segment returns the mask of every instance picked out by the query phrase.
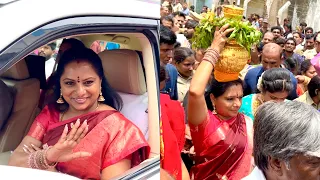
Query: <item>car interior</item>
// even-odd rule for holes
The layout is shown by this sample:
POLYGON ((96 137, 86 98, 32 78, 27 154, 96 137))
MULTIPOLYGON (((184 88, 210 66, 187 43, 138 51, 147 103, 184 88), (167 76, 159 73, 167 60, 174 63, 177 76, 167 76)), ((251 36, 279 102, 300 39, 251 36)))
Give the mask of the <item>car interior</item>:
MULTIPOLYGON (((151 45, 147 37, 140 33, 122 33, 113 34, 109 33, 107 34, 83 34, 71 37, 81 40, 88 49, 94 41, 99 40, 107 42, 114 42, 120 44, 120 49, 108 50, 106 49, 98 54, 102 61, 105 75, 109 83, 120 95, 124 103, 121 113, 131 121, 139 128, 148 141, 151 147, 151 158, 159 155, 159 124, 157 120, 159 116, 158 107, 154 104, 158 104, 154 62, 154 57, 151 45), (149 78, 150 74, 155 76, 149 78)), ((11 153, 19 144, 27 133, 36 116, 41 112, 41 106, 39 106, 41 90, 46 89, 45 66, 45 59, 37 55, 27 55, 0 76, 0 102, 4 102, 0 106, 0 165, 7 165, 11 153)))

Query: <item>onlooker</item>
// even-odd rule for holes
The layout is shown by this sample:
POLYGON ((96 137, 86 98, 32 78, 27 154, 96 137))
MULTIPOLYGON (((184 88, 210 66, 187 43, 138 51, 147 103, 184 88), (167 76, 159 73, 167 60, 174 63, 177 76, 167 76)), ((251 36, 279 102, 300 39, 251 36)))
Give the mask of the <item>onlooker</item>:
POLYGON ((275 26, 271 28, 271 32, 273 33, 275 40, 279 38, 280 37, 281 37, 282 28, 279 26, 275 26))
POLYGON ((249 176, 241 180, 275 180, 279 179, 284 180, 297 180, 308 179, 312 180, 319 179, 320 163, 320 116, 319 112, 300 102, 295 102, 290 101, 281 103, 269 102, 265 103, 259 108, 255 117, 254 126, 254 151, 253 153, 256 166, 249 176))
POLYGON ((169 15, 169 11, 168 7, 164 6, 161 6, 160 11, 160 16, 161 18, 169 15))
POLYGON ((185 1, 182 5, 183 8, 182 13, 183 13, 187 16, 189 16, 189 11, 190 11, 188 7, 188 5, 185 1))
POLYGON ((53 57, 56 47, 56 43, 54 42, 49 44, 48 44, 41 47, 38 52, 38 55, 41 56, 45 57, 46 61, 45 64, 45 68, 46 78, 49 78, 52 73, 54 69, 55 63, 55 58, 53 57))
POLYGON ((306 59, 310 59, 311 60, 316 54, 317 56, 317 53, 314 44, 315 46, 315 35, 313 34, 309 34, 307 35, 306 36, 305 51, 303 54, 304 55, 306 59))
MULTIPOLYGON (((305 30, 307 26, 308 25, 304 22, 301 22, 300 25, 299 32, 303 34, 304 35, 305 34, 305 30)), ((303 36, 302 38, 304 38, 303 36)))
POLYGON ((284 31, 285 29, 284 34, 283 36, 287 39, 288 38, 292 38, 293 37, 292 32, 292 26, 289 24, 285 24, 284 27, 284 31))
MULTIPOLYGON (((259 77, 261 76, 264 71, 273 68, 280 68, 282 63, 281 57, 282 49, 280 46, 274 43, 268 43, 268 44, 264 46, 261 57, 262 66, 260 67, 256 67, 254 68, 249 70, 245 77, 244 82, 245 80, 245 88, 244 95, 248 95, 257 92, 257 85, 259 77)), ((297 98, 296 88, 297 86, 297 81, 293 74, 291 73, 290 72, 291 81, 293 84, 294 88, 292 89, 295 89, 289 93, 288 99, 292 100, 296 98, 297 98)))
POLYGON ((160 22, 163 26, 168 27, 170 29, 172 29, 174 25, 174 21, 172 16, 163 16, 165 17, 161 17, 160 22))
POLYGON ((263 37, 262 42, 264 45, 269 43, 274 42, 274 34, 271 32, 266 32, 263 37))
POLYGON ((174 18, 177 19, 177 20, 179 24, 179 28, 183 28, 185 24, 185 21, 186 17, 184 13, 177 11, 179 12, 175 12, 173 15, 174 18))
POLYGON ((296 99, 294 100, 305 103, 314 107, 315 109, 320 110, 320 77, 318 76, 314 76, 309 83, 307 87, 309 89, 304 94, 296 99))
POLYGON ((306 35, 311 34, 313 34, 314 33, 313 28, 309 27, 308 26, 305 30, 306 34, 305 32, 306 35))
POLYGON ((284 52, 282 54, 282 60, 285 61, 289 58, 291 58, 297 60, 296 66, 300 67, 300 65, 304 59, 303 57, 298 54, 294 53, 294 51, 296 47, 296 41, 292 38, 287 38, 285 41, 284 52))
POLYGON ((310 60, 306 60, 301 63, 300 71, 300 75, 296 76, 297 79, 299 84, 298 84, 297 88, 297 92, 299 96, 300 96, 307 91, 307 86, 312 78, 317 75, 317 73, 315 67, 312 65, 310 60))
POLYGON ((297 44, 296 49, 295 48, 294 52, 300 55, 303 55, 304 46, 302 44, 303 38, 301 33, 299 32, 294 32, 293 34, 293 38, 294 38, 297 44))
POLYGON ((281 37, 275 40, 276 45, 277 44, 283 48, 284 49, 286 41, 287 40, 281 37))
POLYGON ((165 65, 167 73, 168 71, 169 78, 166 84, 166 87, 163 89, 161 91, 170 95, 171 99, 176 100, 178 100, 177 81, 178 74, 177 69, 173 65, 169 63, 173 56, 173 53, 174 45, 176 42, 176 38, 177 38, 174 32, 173 32, 168 28, 164 26, 160 26, 160 63, 165 65))
POLYGON ((261 25, 260 29, 261 33, 265 34, 265 33, 269 31, 268 29, 269 23, 268 25, 268 20, 267 19, 263 19, 262 25, 261 25))
POLYGON ((316 35, 315 38, 315 49, 317 53, 320 53, 320 33, 316 35))

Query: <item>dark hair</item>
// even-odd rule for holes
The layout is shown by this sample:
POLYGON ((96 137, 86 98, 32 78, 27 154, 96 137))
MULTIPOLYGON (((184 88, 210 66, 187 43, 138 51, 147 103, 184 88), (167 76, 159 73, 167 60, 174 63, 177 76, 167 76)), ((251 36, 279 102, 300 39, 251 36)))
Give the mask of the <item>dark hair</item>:
POLYGON ((288 41, 293 41, 295 45, 297 45, 296 40, 294 38, 290 37, 289 39, 288 37, 285 41, 286 44, 288 41))
POLYGON ((306 36, 306 40, 312 40, 310 39, 314 40, 315 34, 307 34, 306 36))
POLYGON ((308 25, 304 22, 302 22, 301 21, 300 26, 306 26, 308 25))
POLYGON ((55 50, 56 48, 56 42, 54 42, 47 45, 52 49, 50 50, 55 50))
POLYGON ((193 5, 191 5, 190 8, 190 10, 194 11, 195 6, 193 5))
POLYGON ((306 32, 310 30, 311 30, 313 34, 314 31, 312 27, 306 27, 305 29, 305 33, 306 32))
POLYGON ((199 23, 197 21, 193 20, 188 20, 185 25, 185 28, 189 29, 193 29, 197 27, 199 23))
MULTIPOLYGON (((314 76, 310 81, 307 87, 308 88, 308 92, 310 96, 310 97, 314 97, 317 96, 316 92, 314 91, 318 89, 319 91, 320 89, 320 77, 318 76, 314 76)), ((319 94, 320 92, 320 91, 318 92, 319 94)))
POLYGON ((160 45, 163 44, 174 45, 176 42, 177 37, 176 36, 174 32, 169 29, 169 28, 162 25, 160 27, 160 45))
POLYGON ((179 63, 183 62, 186 58, 191 56, 195 56, 194 51, 189 48, 183 47, 178 47, 180 48, 176 48, 174 51, 174 53, 173 58, 175 62, 179 64, 179 63))
POLYGON ((181 47, 181 43, 177 41, 174 45, 174 49, 181 47))
POLYGON ((166 80, 167 78, 167 73, 164 65, 160 65, 158 79, 159 77, 159 83, 166 80))
POLYGON ((290 33, 292 30, 292 26, 289 24, 284 24, 284 27, 287 27, 289 30, 290 33))
POLYGON ((276 44, 280 45, 281 44, 285 44, 286 43, 286 39, 282 38, 277 38, 275 42, 276 44))
POLYGON ((161 17, 160 22, 162 24, 164 23, 161 21, 165 20, 168 21, 172 23, 172 26, 174 24, 173 17, 169 15, 167 16, 161 17))
MULTIPOLYGON (((104 72, 102 63, 100 58, 93 50, 86 48, 79 49, 73 48, 71 48, 63 53, 56 72, 55 75, 56 82, 54 88, 54 92, 55 100, 59 98, 60 96, 60 88, 61 90, 60 81, 61 77, 64 72, 66 65, 67 65, 72 62, 77 61, 86 62, 90 63, 95 71, 101 79, 102 81, 101 87, 102 95, 104 96, 105 100, 103 103, 110 106, 115 109, 119 111, 120 111, 123 105, 123 102, 120 96, 113 89, 109 84, 104 75, 104 72)), ((55 103, 55 108, 60 111, 63 111, 67 109, 69 105, 66 103, 62 104, 62 105, 55 103)))
POLYGON ((70 38, 68 39, 63 39, 62 43, 60 44, 67 44, 71 45, 72 48, 83 48, 86 46, 79 40, 74 38, 70 38))
POLYGON ((273 32, 273 30, 277 29, 281 32, 282 32, 282 28, 279 26, 274 26, 271 28, 271 32, 273 32))
POLYGON ((185 20, 186 16, 183 12, 177 11, 173 13, 174 18, 176 16, 178 16, 183 17, 185 20))
POLYGON ((301 33, 296 31, 297 32, 293 32, 293 34, 298 34, 300 38, 302 38, 302 34, 301 33))
POLYGON ((311 62, 311 60, 305 60, 301 63, 300 72, 301 75, 307 72, 310 67, 313 66, 311 62))
POLYGON ((210 94, 213 94, 214 97, 217 98, 223 95, 227 90, 229 88, 234 85, 241 85, 242 89, 243 87, 243 83, 241 79, 233 80, 235 81, 223 82, 219 82, 214 78, 212 78, 212 80, 209 85, 207 92, 205 94, 205 98, 208 110, 212 111, 213 109, 212 103, 210 98, 210 94))
POLYGON ((263 76, 262 77, 262 89, 263 91, 267 91, 271 93, 280 92, 284 91, 291 92, 293 88, 293 84, 291 81, 290 73, 287 69, 279 68, 273 68, 264 72, 263 76))

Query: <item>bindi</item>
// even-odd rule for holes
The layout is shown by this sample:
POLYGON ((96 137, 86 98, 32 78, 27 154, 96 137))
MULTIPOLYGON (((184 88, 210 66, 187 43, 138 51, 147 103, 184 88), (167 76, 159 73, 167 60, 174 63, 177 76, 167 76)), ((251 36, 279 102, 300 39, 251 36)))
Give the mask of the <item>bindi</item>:
POLYGON ((77 80, 77 82, 80 83, 80 79, 78 75, 77 80))

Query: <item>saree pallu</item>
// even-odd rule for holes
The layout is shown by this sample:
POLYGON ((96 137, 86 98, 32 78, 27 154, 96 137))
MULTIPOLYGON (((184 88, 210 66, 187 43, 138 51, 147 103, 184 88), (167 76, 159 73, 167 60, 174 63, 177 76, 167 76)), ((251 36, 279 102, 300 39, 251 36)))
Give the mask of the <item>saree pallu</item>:
POLYGON ((91 153, 92 156, 85 158, 80 158, 65 162, 58 163, 56 167, 58 171, 84 179, 100 179, 102 170, 111 165, 115 164, 124 159, 130 159, 132 167, 136 166, 149 157, 150 148, 142 133, 137 127, 118 112, 114 110, 99 111, 90 113, 59 122, 59 112, 56 111, 46 106, 36 119, 31 128, 28 135, 39 140, 44 144, 52 146, 58 141, 61 136, 65 125, 67 124, 70 132, 70 124, 75 123, 78 118, 82 124, 83 120, 87 120, 89 126, 89 130, 87 134, 73 150, 75 152, 83 151, 91 153))
POLYGON ((185 140, 185 133, 184 112, 180 102, 171 100, 169 95, 161 94, 160 95, 161 110, 160 127, 160 133, 161 133, 160 137, 161 167, 164 169, 177 180, 181 180, 182 178, 181 159, 180 154, 183 148, 185 140))
MULTIPOLYGON (((235 117, 226 121, 221 120, 210 112, 209 111, 206 120, 201 124, 197 126, 190 125, 191 133, 196 154, 195 159, 195 166, 191 170, 191 178, 197 180, 216 180, 220 179, 225 180, 239 180, 249 174, 252 168, 251 164, 252 156, 252 136, 247 136, 247 129, 246 125, 247 123, 244 115, 240 113, 235 117)), ((250 125, 252 127, 252 121, 250 125)))

